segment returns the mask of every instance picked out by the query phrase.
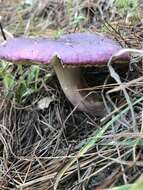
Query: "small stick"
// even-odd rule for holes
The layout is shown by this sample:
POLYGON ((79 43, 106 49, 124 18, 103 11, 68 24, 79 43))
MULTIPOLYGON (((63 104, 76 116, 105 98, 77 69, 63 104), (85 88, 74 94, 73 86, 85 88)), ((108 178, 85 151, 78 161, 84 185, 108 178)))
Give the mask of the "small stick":
POLYGON ((7 40, 6 37, 5 33, 2 26, 1 21, 0 23, 0 29, 4 40, 7 40))

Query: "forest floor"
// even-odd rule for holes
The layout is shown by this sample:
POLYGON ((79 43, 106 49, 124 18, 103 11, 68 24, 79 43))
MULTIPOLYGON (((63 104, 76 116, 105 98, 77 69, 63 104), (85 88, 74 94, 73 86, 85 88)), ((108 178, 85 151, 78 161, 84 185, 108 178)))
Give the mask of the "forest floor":
MULTIPOLYGON (((117 77, 108 84, 105 82, 107 78, 112 78, 112 72, 106 71, 106 76, 99 85, 93 90, 100 93, 104 100, 112 104, 114 108, 108 115, 102 118, 89 115, 86 113, 76 110, 66 98, 61 89, 52 67, 41 66, 37 65, 17 65, 3 61, 0 62, 0 172, 0 189, 38 190, 101 190, 105 189, 120 190, 132 190, 137 189, 138 184, 143 181, 142 175, 143 171, 143 152, 142 150, 143 142, 143 80, 142 53, 134 49, 143 49, 143 2, 135 0, 58 0, 43 0, 39 1, 25 0, 0 0, 0 21, 7 39, 23 35, 27 36, 57 38, 64 34, 75 32, 85 32, 101 33, 117 41, 125 48, 132 48, 131 60, 127 69, 127 66, 123 73, 116 71, 117 77), (42 108, 43 101, 46 105, 42 108)), ((96 69, 92 67, 92 72, 89 70, 85 75, 95 78, 96 69)), ((3 42, 3 36, 0 34, 0 41, 3 42)), ((98 72, 98 76, 102 75, 98 72)))

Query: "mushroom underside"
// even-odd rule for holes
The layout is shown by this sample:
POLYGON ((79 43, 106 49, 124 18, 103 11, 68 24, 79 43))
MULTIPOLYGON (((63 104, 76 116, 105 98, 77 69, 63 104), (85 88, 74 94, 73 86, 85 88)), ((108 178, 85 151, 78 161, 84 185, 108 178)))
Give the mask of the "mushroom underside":
POLYGON ((69 67, 64 67, 58 57, 54 57, 51 62, 53 66, 60 84, 63 91, 65 95, 68 99, 73 105, 77 109, 90 114, 98 116, 104 116, 106 113, 105 105, 104 105, 103 101, 100 100, 100 95, 93 91, 88 91, 85 89, 89 87, 88 86, 84 78, 81 73, 81 70, 83 70, 79 67, 75 68, 69 67))

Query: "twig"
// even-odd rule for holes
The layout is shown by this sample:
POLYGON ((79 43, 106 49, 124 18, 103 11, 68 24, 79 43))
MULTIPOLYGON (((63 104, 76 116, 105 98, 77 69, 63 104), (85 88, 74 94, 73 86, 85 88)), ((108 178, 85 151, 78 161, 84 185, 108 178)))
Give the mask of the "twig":
POLYGON ((2 36, 4 40, 7 40, 5 33, 3 29, 2 23, 0 21, 0 28, 2 35, 2 36))

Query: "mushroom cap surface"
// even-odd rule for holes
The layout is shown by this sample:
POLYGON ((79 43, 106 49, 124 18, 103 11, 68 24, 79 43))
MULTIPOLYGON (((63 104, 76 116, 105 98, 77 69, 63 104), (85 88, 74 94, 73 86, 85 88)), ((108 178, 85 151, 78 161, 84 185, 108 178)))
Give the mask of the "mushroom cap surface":
MULTIPOLYGON (((7 41, 0 44, 0 59, 4 59, 10 61, 16 61, 14 62, 22 61, 39 62, 45 64, 49 64, 54 56, 56 56, 62 60, 63 65, 74 65, 72 66, 89 65, 93 66, 96 65, 105 65, 113 54, 117 53, 117 52, 123 48, 115 41, 104 36, 98 34, 88 33, 74 33, 70 34, 64 35, 59 39, 39 38, 19 37, 7 40, 7 41)), ((126 61, 130 60, 128 54, 118 57, 119 61, 126 61)))

